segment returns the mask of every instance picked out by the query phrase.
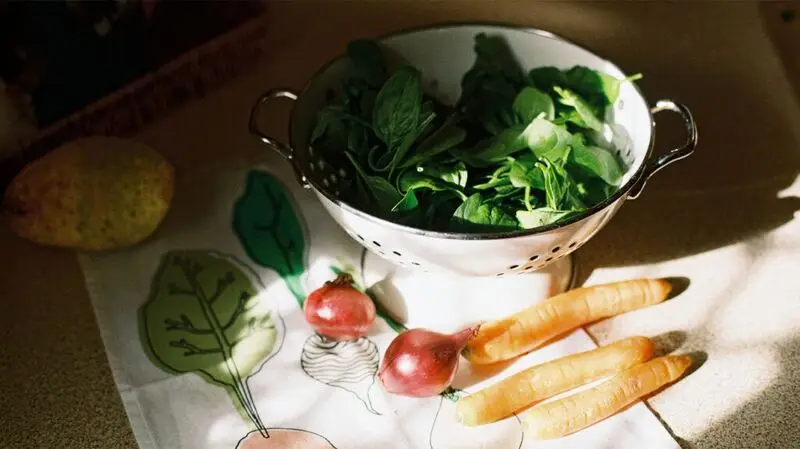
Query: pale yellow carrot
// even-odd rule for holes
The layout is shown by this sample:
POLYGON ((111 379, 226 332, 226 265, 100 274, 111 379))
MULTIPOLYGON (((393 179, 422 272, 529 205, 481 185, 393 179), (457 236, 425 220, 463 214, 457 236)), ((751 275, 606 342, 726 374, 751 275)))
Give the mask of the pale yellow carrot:
POLYGON ((534 403, 587 383, 624 370, 648 360, 654 355, 654 343, 646 337, 631 337, 591 350, 563 357, 528 368, 486 388, 460 399, 457 404, 457 416, 463 424, 473 426, 490 423, 506 417, 534 403))
POLYGON ((531 435, 537 439, 549 439, 561 437, 581 430, 613 415, 644 396, 679 379, 692 363, 691 357, 684 355, 670 355, 657 358, 643 364, 637 365, 594 387, 554 401, 538 405, 522 415, 526 435, 531 435))
POLYGON ((656 304, 666 299, 671 290, 671 283, 664 279, 637 279, 575 289, 555 296, 518 312, 504 319, 483 323, 477 335, 465 348, 464 355, 472 364, 490 364, 510 359, 528 352, 556 337, 566 332, 594 321, 656 304))

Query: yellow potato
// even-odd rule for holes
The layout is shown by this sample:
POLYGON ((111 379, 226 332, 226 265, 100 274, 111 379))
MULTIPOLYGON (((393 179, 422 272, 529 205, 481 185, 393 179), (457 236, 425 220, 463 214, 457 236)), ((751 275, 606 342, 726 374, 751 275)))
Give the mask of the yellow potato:
POLYGON ((11 229, 20 236, 38 244, 94 251, 123 248, 143 241, 155 231, 167 213, 173 196, 174 182, 174 167, 155 150, 143 144, 115 137, 93 136, 72 141, 56 149, 25 167, 12 181, 5 193, 2 211, 11 229))

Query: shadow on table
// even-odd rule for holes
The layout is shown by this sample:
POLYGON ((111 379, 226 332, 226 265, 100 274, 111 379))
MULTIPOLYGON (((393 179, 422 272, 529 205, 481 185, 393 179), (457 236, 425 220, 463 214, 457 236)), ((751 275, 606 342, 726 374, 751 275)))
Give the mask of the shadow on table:
POLYGON ((779 361, 780 371, 768 388, 747 402, 724 419, 714 424, 691 442, 681 438, 676 438, 683 449, 708 449, 721 447, 725 444, 736 444, 736 449, 792 448, 800 444, 800 413, 795 399, 800 396, 800 372, 791 368, 800 357, 800 338, 796 337, 776 346, 779 361))

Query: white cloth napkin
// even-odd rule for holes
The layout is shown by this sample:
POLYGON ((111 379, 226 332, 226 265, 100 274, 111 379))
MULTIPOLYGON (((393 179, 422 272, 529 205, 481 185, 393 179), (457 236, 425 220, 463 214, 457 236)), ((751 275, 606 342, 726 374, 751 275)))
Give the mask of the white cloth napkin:
MULTIPOLYGON (((456 421, 453 401, 444 398, 410 399, 384 393, 374 377, 383 351, 397 333, 386 319, 378 317, 368 337, 349 343, 334 343, 317 337, 303 319, 299 301, 341 269, 353 271, 359 281, 374 286, 395 321, 406 319, 408 327, 423 326, 447 332, 479 317, 507 313, 527 303, 544 288, 542 275, 502 280, 449 279, 404 271, 371 254, 362 259, 362 247, 335 224, 310 192, 299 187, 285 163, 271 157, 264 166, 236 168, 180 180, 172 210, 155 236, 145 243, 123 251, 79 256, 113 374, 140 448, 199 449, 335 448, 344 449, 517 449, 521 448, 584 449, 678 449, 678 445, 641 402, 613 417, 571 436, 541 443, 525 437, 519 421, 513 417, 491 425, 467 429, 456 421)), ((463 359, 454 387, 469 392, 536 363, 595 347, 582 329, 524 357, 493 378, 477 379, 463 359)))

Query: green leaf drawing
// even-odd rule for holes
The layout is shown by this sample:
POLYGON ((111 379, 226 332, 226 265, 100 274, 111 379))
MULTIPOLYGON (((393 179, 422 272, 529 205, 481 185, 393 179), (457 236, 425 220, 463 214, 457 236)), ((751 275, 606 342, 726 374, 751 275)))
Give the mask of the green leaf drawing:
POLYGON ((247 176, 245 192, 236 202, 234 208, 233 229, 249 257, 260 266, 273 269, 279 274, 295 297, 301 309, 306 296, 302 283, 302 276, 306 269, 307 246, 300 218, 296 214, 284 188, 272 175, 262 171, 250 171, 247 176))
POLYGON ((257 275, 233 257, 215 251, 186 250, 168 252, 163 258, 153 280, 149 298, 139 311, 140 336, 146 352, 155 365, 171 373, 195 373, 211 383, 225 388, 240 413, 260 430, 265 431, 246 380, 258 371, 263 364, 280 349, 285 334, 283 320, 264 297, 259 296, 264 287, 257 275))

